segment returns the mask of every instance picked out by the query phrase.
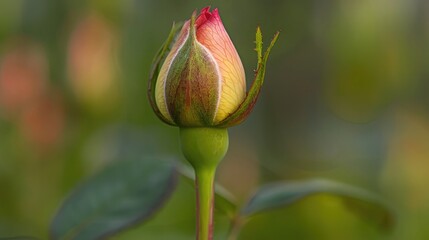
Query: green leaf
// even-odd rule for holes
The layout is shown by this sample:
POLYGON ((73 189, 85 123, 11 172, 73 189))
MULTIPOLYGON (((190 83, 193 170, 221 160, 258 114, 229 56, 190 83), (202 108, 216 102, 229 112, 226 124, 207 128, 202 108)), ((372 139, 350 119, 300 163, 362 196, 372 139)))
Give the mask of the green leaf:
POLYGON ((106 237, 126 228, 148 219, 156 212, 160 209, 176 187, 177 181, 177 171, 176 164, 172 161, 168 161, 158 158, 145 158, 143 159, 136 159, 118 160, 87 181, 73 192, 65 201, 56 215, 51 225, 51 238, 55 240, 58 239, 77 239, 81 240, 90 239, 98 239, 106 237))
MULTIPOLYGON (((237 206, 236 201, 233 196, 233 195, 220 185, 219 184, 215 184, 215 210, 217 210, 223 213, 229 217, 231 219, 232 219, 236 216, 237 210, 237 206)), ((188 180, 188 183, 194 186, 195 177, 195 174, 192 168, 185 165, 181 165, 179 169, 179 173, 186 178, 184 179, 188 180)))
POLYGON ((319 179, 311 180, 279 183, 265 186, 260 189, 244 207, 241 214, 246 217, 266 211, 271 209, 289 206, 294 203, 310 196, 318 194, 329 194, 344 200, 348 207, 351 207, 355 212, 361 216, 373 219, 384 228, 391 228, 394 222, 394 218, 390 209, 383 200, 376 195, 362 189, 349 185, 328 180, 319 179))

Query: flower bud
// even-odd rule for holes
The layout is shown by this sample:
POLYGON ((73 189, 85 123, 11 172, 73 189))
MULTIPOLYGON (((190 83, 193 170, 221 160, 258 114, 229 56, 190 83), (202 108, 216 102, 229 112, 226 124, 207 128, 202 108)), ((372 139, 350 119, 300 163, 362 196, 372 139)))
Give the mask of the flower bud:
POLYGON ((257 37, 258 67, 256 71, 256 80, 253 84, 248 94, 246 94, 246 86, 245 73, 239 56, 222 23, 217 8, 210 12, 209 7, 205 7, 197 17, 194 11, 191 19, 185 22, 179 32, 179 27, 174 26, 166 42, 155 58, 150 78, 148 94, 152 107, 160 119, 169 124, 184 127, 228 127, 239 123, 245 119, 253 107, 263 81, 266 59, 272 46, 277 38, 277 33, 265 55, 262 58, 262 37, 258 28, 257 37))

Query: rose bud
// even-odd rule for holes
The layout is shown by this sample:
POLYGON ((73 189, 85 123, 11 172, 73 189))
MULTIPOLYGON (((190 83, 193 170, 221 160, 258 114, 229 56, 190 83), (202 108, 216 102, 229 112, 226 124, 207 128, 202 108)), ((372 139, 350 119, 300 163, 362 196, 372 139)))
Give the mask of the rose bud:
POLYGON ((183 127, 229 127, 241 123, 246 118, 253 108, 264 80, 266 62, 270 51, 278 37, 277 32, 264 55, 262 53, 262 36, 259 27, 256 33, 256 49, 258 56, 258 62, 254 81, 248 93, 246 93, 246 85, 245 74, 242 63, 236 50, 222 23, 217 8, 210 12, 209 7, 205 7, 198 16, 194 12, 191 18, 182 25, 174 25, 167 40, 159 51, 154 60, 150 77, 148 92, 150 102, 152 107, 159 118, 168 124, 183 127))

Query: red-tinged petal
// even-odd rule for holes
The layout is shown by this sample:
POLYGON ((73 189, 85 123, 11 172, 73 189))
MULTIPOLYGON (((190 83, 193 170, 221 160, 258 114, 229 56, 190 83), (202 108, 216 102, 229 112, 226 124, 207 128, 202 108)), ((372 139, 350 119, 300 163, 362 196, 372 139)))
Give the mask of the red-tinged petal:
POLYGON ((196 21, 197 32, 196 33, 198 42, 208 49, 215 59, 222 76, 222 80, 220 100, 215 117, 215 123, 218 123, 234 112, 241 103, 245 97, 246 93, 245 72, 239 56, 232 42, 223 25, 217 9, 215 9, 211 12, 209 12, 209 8, 204 8, 201 12, 196 21))
POLYGON ((196 20, 195 24, 196 28, 198 28, 203 24, 210 18, 211 18, 212 14, 209 10, 210 10, 210 7, 206 7, 202 9, 199 15, 196 20))

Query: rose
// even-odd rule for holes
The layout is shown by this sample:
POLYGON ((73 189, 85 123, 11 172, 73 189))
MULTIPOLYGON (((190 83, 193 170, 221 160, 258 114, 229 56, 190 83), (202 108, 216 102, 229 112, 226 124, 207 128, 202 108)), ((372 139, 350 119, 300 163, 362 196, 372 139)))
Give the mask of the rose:
POLYGON ((155 57, 150 77, 148 92, 150 102, 157 116, 167 124, 180 126, 180 141, 183 154, 194 169, 197 199, 197 240, 212 240, 213 234, 214 179, 216 170, 219 163, 224 157, 227 151, 229 142, 227 127, 240 123, 247 117, 255 104, 264 80, 265 68, 269 53, 278 37, 278 32, 263 56, 262 51, 262 36, 259 27, 256 33, 256 48, 258 59, 255 80, 247 94, 244 70, 237 52, 222 23, 217 8, 210 12, 208 7, 203 9, 197 17, 195 11, 190 20, 186 21, 180 29, 174 25, 167 40, 155 57))
POLYGON ((210 7, 205 7, 197 17, 195 11, 190 20, 184 23, 180 31, 178 31, 179 27, 174 26, 167 40, 155 58, 149 84, 149 97, 152 107, 159 118, 168 124, 183 127, 228 127, 242 122, 252 110, 257 98, 264 79, 266 62, 270 51, 278 36, 277 32, 266 53, 262 56, 262 36, 258 27, 256 37, 256 50, 258 54, 258 65, 256 71, 256 78, 249 91, 246 95, 246 85, 244 69, 238 54, 223 25, 217 9, 210 12, 210 7))

